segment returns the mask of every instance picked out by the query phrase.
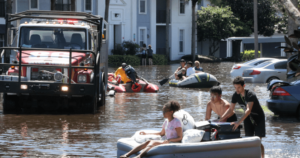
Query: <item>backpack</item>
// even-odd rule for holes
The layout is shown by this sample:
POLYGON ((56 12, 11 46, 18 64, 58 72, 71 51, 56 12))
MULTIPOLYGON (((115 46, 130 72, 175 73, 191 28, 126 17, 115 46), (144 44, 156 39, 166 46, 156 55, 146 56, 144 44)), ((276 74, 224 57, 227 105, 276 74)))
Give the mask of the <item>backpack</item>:
POLYGON ((142 51, 142 55, 146 55, 146 52, 144 48, 142 51))

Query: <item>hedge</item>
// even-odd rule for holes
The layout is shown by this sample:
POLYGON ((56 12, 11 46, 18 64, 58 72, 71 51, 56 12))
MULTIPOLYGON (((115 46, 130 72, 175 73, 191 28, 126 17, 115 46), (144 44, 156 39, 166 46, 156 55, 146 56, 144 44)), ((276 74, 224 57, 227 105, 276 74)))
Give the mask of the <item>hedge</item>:
MULTIPOLYGON (((251 60, 255 58, 255 50, 246 50, 243 52, 241 52, 242 61, 251 60)), ((260 51, 258 51, 258 57, 260 57, 260 51)))
MULTIPOLYGON (((108 62, 110 66, 120 66, 123 62, 127 63, 127 65, 131 65, 134 66, 141 65, 141 56, 127 55, 109 55, 108 58, 108 62)), ((167 64, 167 60, 165 56, 163 55, 153 54, 153 65, 165 65, 167 64)), ((147 66, 148 64, 148 56, 147 58, 147 66)))
POLYGON ((130 55, 109 55, 108 57, 108 61, 109 65, 114 66, 119 66, 123 63, 127 63, 127 65, 130 65, 135 66, 140 65, 140 58, 136 56, 130 55))

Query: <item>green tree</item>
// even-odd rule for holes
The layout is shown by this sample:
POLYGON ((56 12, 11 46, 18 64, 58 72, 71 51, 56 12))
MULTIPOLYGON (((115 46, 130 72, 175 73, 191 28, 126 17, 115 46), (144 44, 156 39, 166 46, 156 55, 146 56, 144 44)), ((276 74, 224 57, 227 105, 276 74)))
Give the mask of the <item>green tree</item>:
MULTIPOLYGON (((258 14, 257 12, 258 18, 258 34, 266 36, 271 36, 274 34, 275 30, 275 26, 279 21, 278 16, 276 16, 276 10, 274 6, 273 0, 258 0, 258 14)), ((212 5, 222 7, 229 6, 236 17, 240 19, 240 21, 244 23, 253 30, 252 31, 251 33, 254 32, 254 27, 253 4, 253 0, 222 0, 224 1, 216 0, 210 0, 212 4, 212 5)))
POLYGON ((228 6, 223 8, 224 7, 215 7, 209 6, 205 8, 203 7, 202 6, 202 10, 198 11, 197 30, 198 41, 201 41, 208 40, 210 44, 209 47, 209 54, 210 56, 214 56, 215 52, 219 49, 219 42, 223 39, 225 39, 232 36, 246 36, 250 34, 251 33, 251 29, 237 18, 233 15, 233 13, 228 6))

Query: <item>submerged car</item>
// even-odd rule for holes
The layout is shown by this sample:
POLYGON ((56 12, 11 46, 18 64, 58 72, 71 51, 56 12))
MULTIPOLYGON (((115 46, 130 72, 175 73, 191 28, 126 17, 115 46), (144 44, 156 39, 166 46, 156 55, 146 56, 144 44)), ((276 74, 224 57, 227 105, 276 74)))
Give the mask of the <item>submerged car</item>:
POLYGON ((272 59, 274 60, 267 61, 258 65, 258 66, 248 69, 244 70, 243 73, 242 77, 244 78, 245 82, 256 83, 268 83, 273 80, 276 79, 284 80, 286 79, 287 65, 287 59, 272 59))
POLYGON ((230 73, 231 77, 243 76, 242 75, 243 71, 247 69, 252 68, 264 62, 269 61, 275 59, 273 58, 258 58, 256 59, 255 59, 248 61, 247 62, 233 65, 232 69, 230 73))
POLYGON ((281 115, 286 114, 291 115, 295 115, 300 118, 300 90, 299 92, 300 86, 300 80, 297 80, 293 82, 287 82, 280 80, 272 80, 268 85, 267 87, 270 92, 270 99, 266 100, 267 106, 275 115, 281 115))

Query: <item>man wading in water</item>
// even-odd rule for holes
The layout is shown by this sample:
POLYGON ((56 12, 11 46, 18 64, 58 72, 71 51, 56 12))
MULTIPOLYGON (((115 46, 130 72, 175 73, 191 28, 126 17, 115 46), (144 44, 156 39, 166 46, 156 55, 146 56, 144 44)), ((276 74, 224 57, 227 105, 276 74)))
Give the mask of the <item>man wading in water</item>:
MULTIPOLYGON (((213 111, 219 116, 218 119, 225 113, 230 106, 230 103, 227 101, 221 98, 222 96, 222 90, 220 86, 215 86, 210 89, 210 94, 211 100, 207 105, 206 111, 206 115, 205 120, 209 120, 211 117, 211 112, 213 111)), ((235 113, 233 113, 228 119, 226 118, 223 119, 223 121, 232 122, 237 121, 237 118, 235 113)))
MULTIPOLYGON (((234 125, 233 130, 236 130, 240 124, 244 121, 245 135, 246 136, 256 136, 261 137, 259 138, 265 137, 265 115, 263 111, 257 98, 255 93, 248 89, 245 89, 245 85, 244 80, 242 77, 239 76, 234 79, 233 83, 236 91, 233 95, 230 107, 221 118, 220 121, 224 120, 230 116, 231 116, 234 111, 236 103, 237 103, 242 107, 245 112, 245 113, 241 118, 238 122, 233 122, 230 124, 234 125)), ((261 157, 264 158, 264 147, 261 143, 261 157)))

